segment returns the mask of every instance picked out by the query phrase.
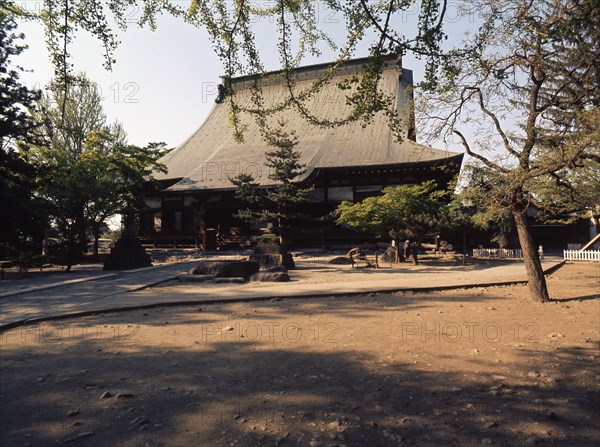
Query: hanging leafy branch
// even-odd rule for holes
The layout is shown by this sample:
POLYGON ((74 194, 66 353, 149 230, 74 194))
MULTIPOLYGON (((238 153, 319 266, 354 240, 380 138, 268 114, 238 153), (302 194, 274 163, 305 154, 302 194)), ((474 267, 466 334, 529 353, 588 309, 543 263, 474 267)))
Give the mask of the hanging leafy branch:
MULTIPOLYGON (((225 85, 229 97, 230 117, 237 140, 242 140, 244 128, 238 116, 244 111, 255 117, 259 114, 271 115, 284 108, 293 107, 309 122, 319 127, 333 127, 360 120, 367 122, 377 113, 385 113, 393 129, 400 129, 393 99, 385 95, 378 86, 383 65, 381 57, 388 55, 400 56, 412 52, 427 59, 428 80, 434 78, 441 55, 441 43, 445 37, 442 26, 447 6, 447 0, 431 0, 423 3, 403 0, 390 0, 373 2, 357 1, 324 0, 322 4, 345 21, 348 32, 344 43, 337 44, 319 22, 319 10, 314 0, 276 0, 272 3, 262 4, 245 0, 192 0, 188 7, 174 0, 44 0, 38 19, 45 25, 47 45, 55 71, 55 79, 63 86, 62 110, 65 114, 65 95, 73 79, 73 67, 69 50, 76 32, 87 32, 101 43, 105 67, 110 70, 116 61, 114 54, 119 43, 117 32, 111 28, 111 23, 124 31, 128 25, 128 15, 133 7, 142 12, 137 24, 155 30, 160 14, 169 14, 195 26, 207 30, 216 53, 222 62, 226 79, 248 74, 264 76, 265 72, 260 52, 255 44, 255 23, 272 23, 276 28, 282 76, 287 87, 288 97, 285 101, 266 107, 260 90, 254 91, 253 98, 257 100, 249 107, 242 107, 236 100, 233 85, 225 85), (373 62, 347 84, 338 87, 349 91, 348 100, 350 107, 346 116, 335 120, 318 117, 307 104, 331 79, 342 63, 350 58, 357 45, 372 38, 371 51, 373 62), (314 81, 308 88, 298 89, 294 77, 294 71, 308 54, 319 56, 324 46, 339 52, 337 59, 321 78, 314 81), (402 36, 393 29, 393 20, 414 6, 419 5, 419 28, 415 36, 402 36)), ((22 15, 14 0, 5 1, 7 7, 22 15)))

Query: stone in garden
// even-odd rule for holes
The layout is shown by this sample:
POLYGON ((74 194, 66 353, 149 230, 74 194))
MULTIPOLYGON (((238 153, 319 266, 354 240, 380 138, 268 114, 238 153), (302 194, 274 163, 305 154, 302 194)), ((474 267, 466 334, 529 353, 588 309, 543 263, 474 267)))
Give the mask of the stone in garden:
POLYGON ((186 274, 183 274, 177 275, 177 279, 181 282, 204 282, 209 281, 215 278, 213 275, 191 274, 190 273, 186 274))
POLYGON ((133 209, 127 208, 124 212, 124 231, 107 257, 104 263, 103 270, 107 271, 116 270, 123 270, 140 268, 144 267, 148 267, 152 265, 150 257, 149 257, 136 234, 133 209))
POLYGON ((240 277, 247 278, 259 271, 259 263, 256 261, 201 261, 193 270, 193 275, 211 275, 220 278, 227 278, 240 277))
POLYGON ((250 281, 257 282, 286 282, 290 281, 290 277, 288 273, 284 272, 270 272, 264 271, 266 272, 260 272, 256 273, 250 277, 250 281))
POLYGON ((287 271, 288 271, 286 267, 282 265, 277 265, 279 266, 275 266, 265 269, 265 272, 272 272, 270 273, 278 272, 282 272, 287 273, 287 271))
POLYGON ((277 266, 283 266, 287 269, 295 269, 295 263, 291 254, 288 253, 284 255, 281 254, 281 250, 279 246, 275 244, 258 244, 255 248, 253 253, 250 257, 250 260, 259 262, 261 268, 266 269, 277 266))
POLYGON ((333 258, 327 263, 331 264, 338 265, 349 265, 353 263, 351 259, 347 257, 343 256, 338 257, 333 258))
POLYGON ((240 284, 245 282, 246 281, 244 277, 216 277, 211 281, 217 284, 240 284))

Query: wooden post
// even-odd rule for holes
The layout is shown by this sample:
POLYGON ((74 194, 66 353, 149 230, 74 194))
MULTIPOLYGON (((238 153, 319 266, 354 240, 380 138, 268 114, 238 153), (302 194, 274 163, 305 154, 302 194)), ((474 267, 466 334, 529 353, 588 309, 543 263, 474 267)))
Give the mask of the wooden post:
POLYGON ((198 203, 197 201, 193 201, 191 205, 192 205, 193 217, 193 222, 194 242, 194 246, 195 250, 199 250, 198 226, 198 203))
POLYGON ((463 266, 466 265, 466 261, 467 243, 466 228, 463 228, 463 266))
POLYGON ((206 245, 207 241, 206 236, 206 209, 204 204, 202 204, 200 208, 200 231, 202 250, 206 252, 206 245))

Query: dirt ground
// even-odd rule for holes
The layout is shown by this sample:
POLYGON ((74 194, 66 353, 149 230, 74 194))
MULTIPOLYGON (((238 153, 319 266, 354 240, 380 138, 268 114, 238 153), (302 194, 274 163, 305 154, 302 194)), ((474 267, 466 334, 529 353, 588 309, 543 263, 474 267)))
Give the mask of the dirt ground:
POLYGON ((542 305, 529 302, 527 286, 494 287, 419 294, 397 293, 314 299, 291 299, 144 310, 103 315, 23 327, 0 334, 0 445, 5 446, 319 446, 415 446, 536 445, 597 446, 600 439, 599 352, 600 308, 600 264, 566 264, 547 279, 554 302, 542 305))

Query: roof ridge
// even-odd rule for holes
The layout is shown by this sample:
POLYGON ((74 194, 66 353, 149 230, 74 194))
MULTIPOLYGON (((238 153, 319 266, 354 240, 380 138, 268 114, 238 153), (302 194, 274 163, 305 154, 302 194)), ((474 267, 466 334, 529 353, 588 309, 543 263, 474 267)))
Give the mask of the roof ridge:
MULTIPOLYGON (((237 89, 244 89, 251 88, 258 78, 261 82, 261 86, 282 84, 285 81, 283 77, 285 70, 279 69, 256 74, 248 74, 229 78, 224 75, 220 77, 224 85, 228 83, 237 89), (276 77, 280 77, 279 81, 276 77)), ((292 70, 296 76, 296 81, 301 81, 321 78, 333 67, 339 62, 337 61, 330 61, 332 62, 320 63, 296 67, 292 70)), ((374 59, 371 57, 362 57, 353 59, 343 60, 338 68, 334 70, 333 76, 347 75, 360 72, 359 71, 374 59)), ((384 57, 383 70, 394 69, 402 69, 402 57, 395 55, 389 55, 384 57)))

